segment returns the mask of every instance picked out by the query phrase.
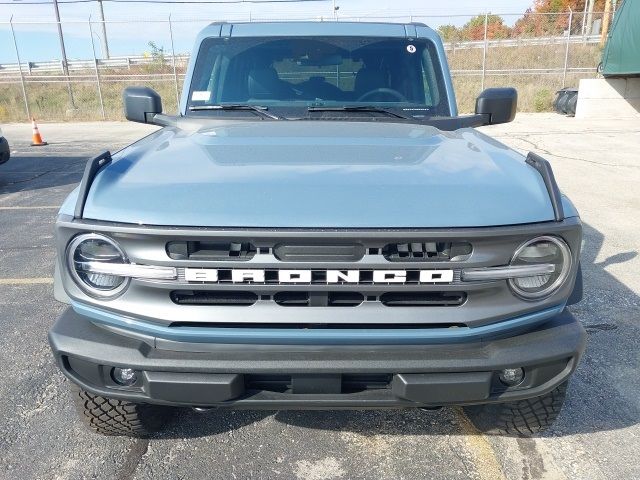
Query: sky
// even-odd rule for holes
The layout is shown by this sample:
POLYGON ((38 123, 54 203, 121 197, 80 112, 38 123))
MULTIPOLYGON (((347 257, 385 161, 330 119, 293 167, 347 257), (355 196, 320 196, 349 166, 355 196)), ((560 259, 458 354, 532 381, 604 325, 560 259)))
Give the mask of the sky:
MULTIPOLYGON (((212 21, 230 20, 306 18, 310 19, 333 18, 333 0, 324 0, 300 3, 269 3, 262 0, 238 4, 203 4, 193 3, 171 4, 130 3, 105 0, 103 4, 110 55, 115 56, 139 55, 149 51, 148 43, 152 41, 169 52, 171 48, 168 19, 171 14, 175 53, 189 53, 197 31, 212 21)), ((336 0, 338 18, 357 17, 376 17, 376 20, 406 22, 411 14, 414 21, 422 21, 435 28, 443 24, 462 25, 471 17, 484 12, 503 14, 506 23, 511 24, 532 4, 534 0, 457 0, 453 2, 438 0, 336 0)), ((0 0, 0 64, 17 62, 8 21, 12 18, 21 62, 57 60, 61 58, 57 29, 54 23, 54 10, 51 0, 0 0), (41 4, 28 4, 35 1, 41 4)), ((102 57, 102 25, 93 23, 90 34, 88 19, 99 20, 98 1, 63 4, 64 0, 59 0, 65 45, 68 59, 91 59, 92 54, 91 36, 94 41, 97 56, 102 57)))

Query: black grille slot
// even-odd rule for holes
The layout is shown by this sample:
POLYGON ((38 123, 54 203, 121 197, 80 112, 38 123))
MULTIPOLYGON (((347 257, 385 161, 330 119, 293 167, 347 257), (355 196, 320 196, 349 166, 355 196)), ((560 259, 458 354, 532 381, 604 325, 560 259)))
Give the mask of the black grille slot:
POLYGON ((185 241, 177 242, 169 242, 166 247, 167 254, 171 258, 177 260, 228 261, 226 260, 245 261, 252 259, 256 252, 256 248, 253 244, 246 242, 218 242, 196 241, 185 241))
POLYGON ((362 259, 365 251, 364 245, 354 244, 352 245, 275 245, 273 252, 275 257, 280 261, 297 262, 355 262, 362 259))
POLYGON ((281 306, 310 307, 354 307, 359 305, 363 302, 365 298, 363 294, 356 292, 299 292, 292 291, 288 292, 280 292, 275 294, 273 298, 276 303, 281 306))
POLYGON ((282 393, 291 389, 291 375, 257 375, 247 374, 244 375, 245 387, 246 390, 252 390, 276 392, 282 393))
POLYGON ((309 296, 308 292, 279 292, 274 295, 274 301, 279 305, 287 307, 288 306, 300 307, 309 305, 309 296))
POLYGON ((414 242, 412 243, 398 243, 388 244, 383 247, 382 252, 383 256, 389 261, 400 261, 404 262, 411 261, 445 261, 454 260, 458 261, 465 260, 472 253, 472 248, 471 244, 464 242, 457 242, 453 243, 449 242, 414 242))
POLYGON ((186 291, 172 291, 170 295, 173 302, 180 305, 198 305, 221 306, 249 306, 255 304, 259 296, 252 292, 242 291, 186 291))
MULTIPOLYGON (((340 387, 341 393, 353 393, 371 390, 389 389, 392 378, 392 374, 386 374, 341 374, 340 387)), ((248 374, 244 374, 245 389, 248 391, 266 391, 283 393, 292 391, 294 380, 291 375, 248 374)))
POLYGON ((466 299, 466 293, 460 292, 388 292, 381 295, 380 300, 382 304, 388 307, 440 307, 459 306, 463 304, 466 299))
POLYGON ((364 295, 356 292, 330 292, 328 295, 328 306, 352 307, 360 305, 364 300, 364 295))
POLYGON ((392 374, 342 374, 342 393, 352 393, 370 390, 388 389, 392 380, 392 374))

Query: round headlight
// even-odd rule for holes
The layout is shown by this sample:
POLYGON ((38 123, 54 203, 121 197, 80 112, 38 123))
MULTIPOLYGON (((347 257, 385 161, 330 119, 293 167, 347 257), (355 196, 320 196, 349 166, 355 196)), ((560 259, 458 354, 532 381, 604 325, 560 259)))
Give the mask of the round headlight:
POLYGON ((565 242, 557 237, 543 236, 532 239, 518 248, 511 262, 511 266, 528 266, 544 264, 549 264, 555 267, 552 273, 538 275, 526 277, 513 278, 509 280, 510 287, 519 296, 527 300, 537 300, 548 296, 557 291, 568 278, 572 262, 569 248, 565 242))
POLYGON ((90 267, 98 263, 120 264, 129 263, 123 251, 115 241, 103 235, 93 234, 82 234, 74 238, 67 247, 67 262, 70 273, 77 285, 88 295, 98 298, 113 298, 125 290, 128 284, 128 278, 121 276, 92 272, 90 267))

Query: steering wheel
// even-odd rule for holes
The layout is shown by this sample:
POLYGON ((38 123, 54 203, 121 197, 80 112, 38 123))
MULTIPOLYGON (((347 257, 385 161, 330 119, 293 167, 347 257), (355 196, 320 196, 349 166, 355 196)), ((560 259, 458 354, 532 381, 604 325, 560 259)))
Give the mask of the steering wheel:
POLYGON ((357 100, 359 102, 364 101, 370 97, 379 94, 387 95, 393 97, 399 101, 404 102, 408 101, 406 97, 402 94, 396 90, 388 88, 377 88, 367 92, 360 96, 357 100))

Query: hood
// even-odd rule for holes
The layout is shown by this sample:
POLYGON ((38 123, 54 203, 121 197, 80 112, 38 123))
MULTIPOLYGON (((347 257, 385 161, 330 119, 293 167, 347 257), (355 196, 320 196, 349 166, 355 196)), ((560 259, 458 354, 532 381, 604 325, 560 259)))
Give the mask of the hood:
POLYGON ((428 126, 397 123, 305 121, 255 121, 204 127, 196 131, 164 128, 117 153, 113 161, 98 174, 87 198, 84 215, 88 219, 151 225, 222 227, 377 228, 476 227, 521 224, 554 220, 553 209, 543 181, 537 171, 525 163, 522 155, 472 129, 444 132, 428 126))

